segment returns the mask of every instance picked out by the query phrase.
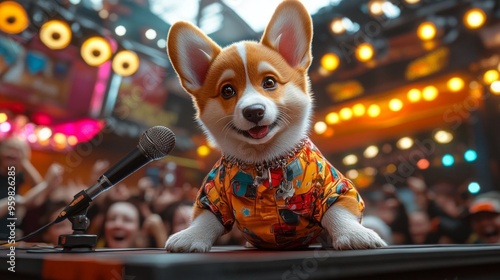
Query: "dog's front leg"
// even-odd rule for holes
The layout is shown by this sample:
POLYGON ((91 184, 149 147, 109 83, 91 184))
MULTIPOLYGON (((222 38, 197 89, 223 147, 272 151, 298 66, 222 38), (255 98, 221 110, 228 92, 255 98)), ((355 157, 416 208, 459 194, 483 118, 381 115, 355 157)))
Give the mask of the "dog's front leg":
POLYGON ((219 237, 224 233, 224 227, 216 217, 214 214, 207 210, 201 210, 194 218, 194 220, 188 228, 174 234, 167 239, 165 247, 167 251, 174 252, 205 252, 209 251, 216 240, 219 237))
POLYGON ((332 244, 331 245, 334 249, 339 250, 366 249, 388 246, 379 236, 376 232, 361 225, 358 220, 358 217, 342 206, 334 204, 326 211, 322 218, 321 223, 324 229, 326 229, 331 239, 332 244))

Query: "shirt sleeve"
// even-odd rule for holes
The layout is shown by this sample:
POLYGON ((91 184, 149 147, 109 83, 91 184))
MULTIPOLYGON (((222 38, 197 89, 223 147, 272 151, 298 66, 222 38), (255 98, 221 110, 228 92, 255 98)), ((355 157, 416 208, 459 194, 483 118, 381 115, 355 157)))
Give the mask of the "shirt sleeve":
POLYGON ((316 221, 320 222, 325 212, 335 203, 340 203, 361 220, 361 216, 365 206, 361 197, 351 181, 346 178, 337 170, 327 162, 326 162, 325 166, 327 166, 324 171, 324 183, 319 196, 319 202, 316 206, 317 208, 314 217, 316 221))
POLYGON ((204 180, 202 185, 198 192, 195 205, 200 208, 211 211, 217 218, 225 228, 225 233, 230 231, 234 223, 235 219, 227 200, 227 198, 224 186, 225 179, 223 175, 225 172, 224 167, 219 160, 204 180))

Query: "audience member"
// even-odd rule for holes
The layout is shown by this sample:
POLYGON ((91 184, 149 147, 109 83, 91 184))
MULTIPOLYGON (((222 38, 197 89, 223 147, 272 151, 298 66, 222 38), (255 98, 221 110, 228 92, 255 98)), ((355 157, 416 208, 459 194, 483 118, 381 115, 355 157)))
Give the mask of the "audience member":
POLYGON ((492 191, 480 195, 475 198, 469 207, 470 214, 469 218, 472 229, 472 234, 469 240, 469 243, 500 243, 500 193, 496 191, 492 191))

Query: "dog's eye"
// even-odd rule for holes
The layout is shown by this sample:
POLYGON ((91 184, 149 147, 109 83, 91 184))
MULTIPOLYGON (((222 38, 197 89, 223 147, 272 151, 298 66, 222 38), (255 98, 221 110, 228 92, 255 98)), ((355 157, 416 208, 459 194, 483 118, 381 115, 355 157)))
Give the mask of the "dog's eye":
POLYGON ((276 80, 274 78, 270 77, 265 77, 263 81, 262 86, 264 89, 275 89, 276 87, 276 80))
POLYGON ((235 89, 230 85, 225 85, 222 87, 221 94, 224 99, 229 99, 235 95, 236 93, 235 89))

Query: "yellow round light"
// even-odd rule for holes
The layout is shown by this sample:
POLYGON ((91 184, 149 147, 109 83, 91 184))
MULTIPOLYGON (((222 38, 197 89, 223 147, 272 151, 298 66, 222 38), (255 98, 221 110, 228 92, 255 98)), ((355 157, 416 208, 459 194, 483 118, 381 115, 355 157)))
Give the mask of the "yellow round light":
POLYGON ((496 81, 494 82, 490 85, 490 89, 493 94, 496 95, 500 95, 500 81, 496 81))
POLYGON ((317 122, 314 126, 314 130, 317 134, 321 134, 325 133, 328 127, 327 127, 326 123, 322 122, 317 122))
POLYGON ((342 108, 339 112, 340 118, 345 121, 351 119, 353 115, 353 113, 351 109, 346 107, 347 108, 342 108))
POLYGON ((390 110, 395 112, 400 111, 403 107, 403 103, 400 99, 394 98, 389 101, 389 108, 390 110))
POLYGON ((367 113, 370 117, 374 118, 380 115, 381 111, 380 106, 376 105, 377 104, 373 104, 369 106, 367 113))
POLYGON ((358 161, 358 157, 356 155, 352 154, 348 155, 343 158, 343 164, 346 165, 353 165, 357 163, 358 161))
POLYGON ((498 71, 494 69, 493 69, 486 71, 483 75, 483 80, 485 84, 489 85, 495 81, 499 80, 500 75, 498 71))
POLYGON ((450 79, 449 79, 447 83, 447 86, 449 90, 453 92, 457 92, 463 89, 465 84, 463 80, 464 79, 462 79, 458 77, 454 77, 450 79))
POLYGON ((8 117, 7 114, 2 112, 1 114, 0 112, 0 123, 2 123, 6 121, 7 121, 8 117))
POLYGON ((197 152, 198 156, 203 157, 205 157, 209 155, 210 153, 210 149, 209 147, 205 145, 202 145, 197 148, 197 152))
POLYGON ((341 34, 345 32, 346 30, 344 25, 342 21, 342 18, 337 18, 331 21, 330 26, 331 31, 335 34, 341 34))
POLYGON ((438 94, 438 90, 436 87, 432 86, 428 86, 424 88, 422 92, 423 99, 427 101, 431 101, 437 98, 438 94))
POLYGON ((112 63, 112 67, 114 72, 122 76, 129 76, 133 74, 138 70, 140 62, 139 58, 135 52, 127 50, 123 50, 118 52, 113 59, 112 63))
POLYGON ((486 20, 486 16, 485 12, 481 9, 477 8, 472 8, 465 13, 463 20, 466 27, 470 29, 475 29, 479 28, 483 26, 486 20))
POLYGON ((404 137, 400 139, 399 139, 396 145, 399 149, 404 150, 408 149, 412 147, 414 142, 410 137, 404 137))
POLYGON ((16 2, 12 1, 5 1, 0 3, 0 30, 6 33, 12 34, 16 34, 21 32, 25 30, 29 25, 29 21, 27 13, 23 6, 16 2))
POLYGON ((422 95, 421 91, 415 88, 412 89, 410 89, 407 94, 407 98, 411 103, 415 103, 421 100, 422 95))
POLYGON ((61 145, 66 144, 66 136, 62 133, 58 133, 60 132, 56 133, 55 133, 53 137, 54 141, 56 144, 61 145))
POLYGON ((340 63, 340 59, 339 58, 336 54, 332 53, 328 53, 324 55, 323 56, 320 62, 322 67, 327 70, 329 71, 333 71, 337 69, 340 63))
POLYGON ((62 49, 66 47, 70 44, 72 36, 72 32, 69 26, 66 22, 59 20, 51 20, 42 25, 40 32, 40 39, 48 48, 56 50, 58 49, 62 49))
POLYGON ((338 114, 339 113, 332 112, 328 114, 327 115, 325 118, 326 123, 331 124, 336 124, 340 122, 340 118, 338 114))
POLYGON ((417 29, 417 35, 420 39, 424 41, 428 41, 433 39, 436 37, 437 31, 435 24, 429 21, 427 21, 420 24, 417 29))
POLYGON ((383 14, 383 3, 386 1, 380 0, 373 0, 369 2, 368 6, 370 14, 377 16, 379 16, 383 14))
POLYGON ((449 143, 453 140, 453 136, 450 132, 442 130, 438 130, 434 135, 434 139, 439 143, 445 144, 449 143))
POLYGON ((78 144, 78 140, 76 136, 72 135, 71 135, 67 137, 67 141, 69 145, 74 146, 77 144, 78 144))
POLYGON ((355 104, 352 109, 354 116, 359 117, 363 116, 366 110, 364 105, 360 103, 356 104, 355 104))
POLYGON ((420 2, 420 0, 405 0, 406 3, 411 4, 416 4, 420 2))
POLYGON ((373 158, 378 155, 379 151, 378 147, 374 145, 370 145, 364 150, 363 154, 365 158, 373 158))
POLYGON ((357 47, 355 51, 355 55, 358 60, 362 62, 366 62, 372 59, 374 55, 374 49, 372 45, 368 43, 362 43, 357 47))
POLYGON ((81 47, 81 55, 84 60, 88 65, 93 66, 99 66, 110 58, 112 53, 111 47, 107 40, 102 37, 95 36, 89 38, 85 40, 81 47))

